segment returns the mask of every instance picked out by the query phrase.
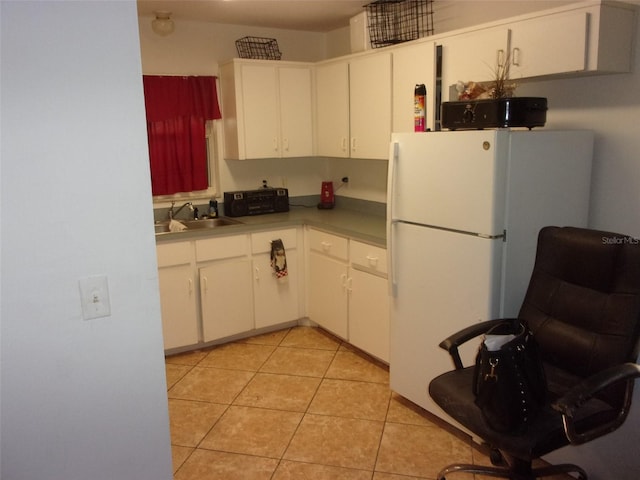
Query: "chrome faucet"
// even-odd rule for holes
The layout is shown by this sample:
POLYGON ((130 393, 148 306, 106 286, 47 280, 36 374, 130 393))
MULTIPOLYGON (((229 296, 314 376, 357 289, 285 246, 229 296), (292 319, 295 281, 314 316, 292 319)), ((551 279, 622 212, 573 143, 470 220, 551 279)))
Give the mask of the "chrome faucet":
POLYGON ((194 213, 194 208, 192 202, 188 202, 184 203, 181 207, 174 211, 175 203, 175 201, 171 201, 171 206, 168 212, 168 216, 169 220, 172 220, 183 208, 188 207, 189 207, 190 211, 194 213))

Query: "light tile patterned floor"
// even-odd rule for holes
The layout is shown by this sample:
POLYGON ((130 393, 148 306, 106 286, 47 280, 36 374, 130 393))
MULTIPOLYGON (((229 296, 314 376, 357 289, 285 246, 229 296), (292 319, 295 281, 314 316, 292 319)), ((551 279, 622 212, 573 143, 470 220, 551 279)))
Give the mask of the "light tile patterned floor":
MULTIPOLYGON (((469 442, 440 427, 424 411, 389 390, 388 368, 320 329, 309 327, 295 327, 200 351, 168 357, 166 363, 175 480, 387 480, 434 479, 442 467, 454 462, 487 464, 487 459, 470 446, 469 442)), ((470 480, 473 476, 457 474, 456 478, 470 480)))

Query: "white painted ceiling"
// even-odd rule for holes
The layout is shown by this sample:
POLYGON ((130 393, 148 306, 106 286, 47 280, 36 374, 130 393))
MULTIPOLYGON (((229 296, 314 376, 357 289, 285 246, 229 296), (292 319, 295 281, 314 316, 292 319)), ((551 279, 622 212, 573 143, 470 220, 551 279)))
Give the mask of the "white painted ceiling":
POLYGON ((307 31, 326 32, 349 25, 349 19, 364 10, 363 6, 370 2, 366 0, 288 0, 283 1, 263 0, 137 0, 139 15, 154 15, 154 11, 170 11, 174 20, 184 19, 206 21, 218 23, 256 26, 307 31))

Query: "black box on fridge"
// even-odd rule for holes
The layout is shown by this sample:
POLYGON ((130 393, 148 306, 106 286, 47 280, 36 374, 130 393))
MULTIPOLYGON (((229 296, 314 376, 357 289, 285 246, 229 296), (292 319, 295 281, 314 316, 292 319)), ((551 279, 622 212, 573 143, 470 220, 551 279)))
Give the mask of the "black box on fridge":
POLYGON ((546 122, 547 99, 542 97, 516 97, 512 98, 475 100, 448 102, 442 102, 442 127, 452 130, 521 127, 531 128, 544 126, 546 122))

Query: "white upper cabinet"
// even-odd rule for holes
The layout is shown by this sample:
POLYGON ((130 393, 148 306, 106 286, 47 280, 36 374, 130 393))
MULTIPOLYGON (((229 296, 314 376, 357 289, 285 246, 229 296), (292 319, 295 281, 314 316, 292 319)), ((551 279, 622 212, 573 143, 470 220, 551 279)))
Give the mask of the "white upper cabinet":
POLYGON ((635 20, 635 14, 632 6, 604 4, 589 1, 589 5, 577 4, 493 23, 484 27, 445 37, 439 40, 443 47, 443 83, 445 98, 448 99, 448 87, 459 81, 471 81, 484 82, 493 80, 493 71, 508 59, 510 63, 510 78, 514 80, 570 74, 628 72, 631 68, 631 50, 635 20))
POLYGON ((349 119, 349 66, 347 60, 338 62, 318 65, 315 72, 316 78, 316 142, 318 155, 332 157, 349 157, 349 138, 350 134, 349 119))
POLYGON ((310 66, 302 67, 283 67, 278 69, 279 76, 280 124, 280 152, 282 157, 298 157, 309 156, 313 154, 312 94, 312 72, 310 66))
POLYGON ((280 130, 278 122, 278 90, 279 92, 277 69, 272 66, 244 64, 240 66, 241 78, 242 116, 238 115, 238 120, 242 119, 242 123, 238 121, 238 127, 244 130, 244 135, 239 135, 239 140, 243 138, 244 154, 244 158, 268 158, 281 156, 280 143, 280 130))
POLYGON ((449 98, 449 87, 459 81, 466 82, 472 81, 479 82, 487 82, 493 80, 495 70, 499 62, 503 62, 508 52, 509 29, 503 26, 499 26, 448 37, 441 40, 442 50, 442 75, 443 101, 454 100, 449 98))
POLYGON ((450 101, 450 87, 459 81, 492 82, 495 78, 497 69, 509 60, 511 80, 630 71, 635 19, 634 6, 617 3, 605 3, 593 0, 505 19, 396 46, 314 63, 236 59, 220 65, 220 80, 225 143, 225 159, 240 159, 320 156, 368 159, 387 159, 391 131, 413 131, 413 88, 423 82, 427 88, 427 128, 435 129, 436 46, 442 46, 442 101, 450 101))
POLYGON ((585 11, 579 11, 553 16, 547 16, 519 22, 513 25, 511 30, 510 53, 510 78, 516 80, 520 78, 526 78, 571 72, 577 72, 585 70, 587 66, 587 33, 589 17, 585 11))
POLYGON ((512 64, 511 79, 539 77, 547 75, 596 72, 605 73, 628 72, 631 67, 631 49, 635 17, 631 6, 600 4, 564 12, 552 13, 534 18, 514 22, 511 26, 510 48, 512 64))
POLYGON ((435 43, 426 42, 395 49, 392 53, 393 70, 392 85, 392 104, 393 108, 392 121, 392 132, 414 132, 414 92, 416 84, 425 84, 427 92, 426 105, 426 127, 435 130, 435 110, 436 106, 435 97, 436 64, 435 43))
POLYGON ((313 152, 312 101, 312 78, 310 65, 291 62, 276 64, 272 61, 236 60, 220 66, 220 78, 225 140, 225 159, 249 159, 311 156, 313 152))
POLYGON ((317 154, 321 156, 372 159, 387 159, 391 128, 391 54, 387 52, 377 52, 340 61, 320 64, 316 66, 316 126, 317 154))
POLYGON ((377 159, 387 159, 391 132, 391 54, 386 52, 380 52, 351 59, 350 66, 350 148, 352 158, 377 159))

